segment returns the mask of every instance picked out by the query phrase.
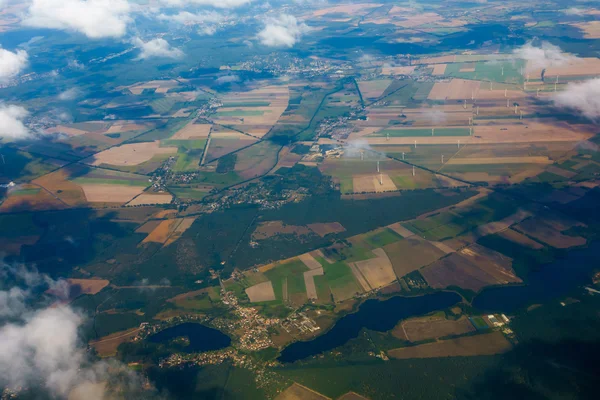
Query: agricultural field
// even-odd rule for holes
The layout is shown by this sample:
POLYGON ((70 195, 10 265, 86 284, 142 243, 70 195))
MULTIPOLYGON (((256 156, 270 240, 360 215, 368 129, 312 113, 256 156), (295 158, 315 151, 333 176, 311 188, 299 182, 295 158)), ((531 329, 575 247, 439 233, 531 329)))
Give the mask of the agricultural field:
POLYGON ((513 347, 500 331, 490 333, 445 340, 408 347, 400 348, 388 351, 388 355, 392 358, 399 359, 428 358, 478 356, 498 354, 508 351, 513 347))
POLYGON ((38 178, 32 182, 47 191, 62 202, 70 206, 86 204, 87 202, 103 204, 112 203, 127 203, 142 192, 150 184, 145 176, 110 170, 86 167, 74 164, 38 178))
POLYGON ((0 205, 0 212, 10 212, 32 210, 38 210, 61 209, 66 207, 66 205, 47 191, 36 185, 28 184, 21 184, 7 191, 5 197, 0 205))
POLYGON ((446 254, 428 241, 416 235, 384 246, 384 250, 388 255, 395 273, 398 277, 402 277, 410 273, 434 262, 438 260, 446 254))
POLYGON ((326 400, 330 398, 325 396, 324 396, 308 388, 297 383, 295 383, 286 389, 275 398, 277 400, 326 400))
POLYGON ((156 243, 163 244, 165 247, 175 242, 188 229, 189 229, 195 220, 195 217, 189 217, 187 218, 179 218, 163 220, 157 224, 158 221, 149 221, 144 225, 138 228, 137 232, 144 233, 148 233, 148 234, 141 243, 156 243))
POLYGON ((209 141, 207 145, 206 152, 205 162, 209 163, 228 154, 250 146, 256 143, 257 139, 251 136, 229 129, 222 127, 215 127, 211 133, 209 141))
POLYGON ((456 336, 474 332, 475 330, 469 319, 463 316, 456 320, 447 319, 442 316, 436 315, 406 320, 399 323, 392 332, 395 337, 412 342, 418 342, 426 340, 435 339, 451 336, 456 336))
POLYGON ((279 146, 268 141, 262 141, 236 153, 237 157, 237 161, 234 168, 235 173, 239 175, 241 179, 250 179, 266 173, 275 166, 280 146, 279 146))
POLYGON ((245 289, 245 291, 250 301, 254 303, 257 302, 261 302, 272 301, 276 300, 275 291, 274 293, 273 285, 271 281, 266 281, 249 287, 245 289))
POLYGON ((306 286, 305 287, 304 273, 310 270, 302 262, 296 259, 287 263, 281 264, 273 268, 263 272, 266 277, 270 280, 277 301, 294 305, 299 306, 303 304, 307 301, 306 286))
POLYGON ((85 160, 86 163, 97 166, 135 166, 151 160, 154 156, 168 155, 166 156, 177 154, 177 147, 162 147, 159 141, 141 143, 127 144, 111 148, 101 152, 93 156, 89 159, 85 160))
POLYGON ((585 238, 577 236, 568 236, 561 233, 573 226, 581 224, 573 222, 564 224, 560 221, 547 220, 543 218, 532 217, 515 226, 514 229, 519 232, 536 240, 556 248, 568 248, 576 246, 583 246, 588 242, 585 238))
POLYGON ((471 290, 477 292, 487 285, 498 285, 521 282, 512 269, 512 260, 501 254, 476 244, 465 248, 442 259, 424 268, 420 272, 431 287, 436 288, 445 288, 453 286, 471 290))
POLYGON ((380 248, 372 250, 376 257, 366 260, 353 262, 351 266, 355 276, 365 291, 373 290, 388 285, 397 279, 390 260, 384 250, 380 248))
POLYGON ((211 117, 215 123, 241 131, 257 138, 261 138, 266 135, 275 124, 286 109, 290 98, 288 86, 283 85, 281 86, 266 86, 251 90, 247 92, 239 92, 228 94, 222 98, 223 106, 211 117))

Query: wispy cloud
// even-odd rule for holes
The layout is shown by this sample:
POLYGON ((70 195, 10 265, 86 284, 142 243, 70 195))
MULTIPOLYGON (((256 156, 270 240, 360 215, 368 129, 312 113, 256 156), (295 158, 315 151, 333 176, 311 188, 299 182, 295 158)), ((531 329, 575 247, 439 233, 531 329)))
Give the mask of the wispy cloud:
POLYGON ((173 7, 186 7, 191 5, 208 6, 216 8, 225 9, 231 9, 240 7, 249 4, 254 0, 161 0, 161 3, 173 7))

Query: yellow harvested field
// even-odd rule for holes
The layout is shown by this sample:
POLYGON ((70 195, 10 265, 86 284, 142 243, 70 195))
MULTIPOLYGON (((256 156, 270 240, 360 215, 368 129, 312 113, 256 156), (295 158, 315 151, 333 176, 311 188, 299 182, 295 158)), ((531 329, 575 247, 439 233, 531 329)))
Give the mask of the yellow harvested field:
POLYGON ((379 7, 381 6, 381 4, 373 3, 361 3, 357 4, 353 4, 341 5, 318 10, 311 14, 315 17, 323 16, 329 14, 339 14, 337 13, 356 15, 361 15, 369 11, 369 9, 379 7))
POLYGON ((456 61, 456 56, 454 55, 449 55, 445 56, 431 57, 419 59, 414 61, 415 64, 439 64, 452 63, 456 61))
POLYGON ((501 332, 492 332, 492 333, 470 336, 424 344, 415 346, 395 349, 388 352, 389 357, 399 359, 424 358, 471 356, 491 355, 503 353, 510 350, 512 346, 501 332))
POLYGON ((314 281, 314 276, 320 276, 324 275, 324 271, 322 267, 304 272, 304 278, 306 289, 307 299, 318 299, 318 295, 314 281))
POLYGON ((71 287, 76 287, 78 294, 89 294, 93 295, 98 293, 111 282, 105 279, 67 279, 67 280, 71 287))
POLYGON ((373 192, 378 193, 398 190, 395 184, 387 174, 382 174, 380 175, 357 175, 353 176, 353 189, 354 193, 362 193, 364 192, 371 193, 373 192))
POLYGON ((178 219, 174 220, 174 224, 170 226, 171 233, 168 238, 165 242, 165 247, 171 244, 181 237, 184 232, 191 227, 196 218, 197 217, 186 217, 188 218, 178 219))
POLYGON ((451 247, 444 243, 436 241, 429 241, 429 243, 436 247, 438 249, 447 254, 449 254, 455 252, 455 250, 451 247))
POLYGON ((454 157, 445 164, 454 165, 470 165, 493 164, 551 164, 554 162, 546 156, 528 156, 523 157, 478 157, 460 158, 454 157))
POLYGON ((400 66, 396 67, 388 66, 384 66, 382 69, 382 75, 409 75, 413 73, 416 67, 417 66, 400 66))
POLYGON ((411 231, 407 229, 399 223, 395 223, 395 224, 390 225, 387 227, 393 230, 393 231, 397 233, 404 238, 406 238, 414 235, 415 234, 411 231))
POLYGON ((454 100, 471 99, 472 96, 477 98, 480 87, 480 81, 475 81, 460 79, 453 79, 449 82, 437 82, 429 93, 428 98, 430 100, 454 100))
POLYGON ((584 37, 587 39, 596 39, 600 38, 600 21, 594 20, 596 21, 591 21, 571 24, 580 29, 584 32, 584 37))
POLYGON ((497 89, 489 90, 489 87, 482 88, 480 85, 480 89, 474 93, 475 100, 497 100, 501 101, 502 106, 493 109, 493 111, 502 113, 506 113, 505 103, 508 98, 510 104, 514 103, 514 100, 526 98, 528 94, 522 90, 511 90, 497 89))
POLYGON ((130 202, 126 205, 133 206, 140 205, 163 204, 170 204, 173 198, 173 196, 169 194, 151 194, 143 193, 135 198, 130 202))
POLYGON ((146 243, 151 242, 164 244, 167 240, 171 232, 173 225, 181 222, 174 219, 172 220, 165 220, 160 223, 141 243, 146 243))
MULTIPOLYGON (((563 65, 557 66, 551 66, 547 68, 544 76, 550 83, 554 83, 555 76, 559 76, 559 83, 560 81, 560 76, 576 76, 581 75, 585 76, 594 75, 600 75, 600 58, 575 58, 563 65)), ((536 79, 541 76, 542 69, 537 67, 537 65, 531 60, 527 65, 526 70, 530 77, 535 77, 536 79)))
POLYGON ((129 144, 114 147, 96 154, 86 161, 94 165, 100 165, 105 164, 119 166, 125 166, 138 165, 151 159, 156 155, 163 154, 174 154, 178 151, 176 147, 160 147, 160 141, 148 142, 129 144))
POLYGON ((212 124, 208 124, 196 123, 196 120, 193 120, 181 129, 174 134, 171 139, 185 140, 190 139, 200 139, 208 137, 212 127, 212 124))
POLYGON ((294 383, 275 398, 275 400, 330 400, 330 398, 323 395, 304 386, 297 383, 294 383))
POLYGON ((311 270, 322 268, 321 264, 315 259, 311 253, 306 253, 304 254, 299 256, 298 258, 311 270))
POLYGON ((348 264, 356 280, 359 284, 363 291, 368 292, 372 290, 372 289, 364 276, 361 272, 356 265, 356 263, 350 263, 348 264))
POLYGON ((271 281, 266 281, 261 283, 257 284, 245 289, 245 291, 249 298, 251 302, 259 302, 272 301, 276 299, 273 287, 271 281))
POLYGON ((57 126, 47 129, 46 130, 47 133, 58 133, 65 134, 69 136, 78 136, 87 133, 87 131, 78 129, 76 128, 67 127, 63 125, 57 125, 57 126))
POLYGON ((433 64, 433 65, 428 66, 433 68, 432 75, 443 75, 445 72, 447 65, 448 64, 433 64))
POLYGON ((126 203, 133 199, 136 196, 143 192, 145 188, 141 186, 129 186, 117 184, 82 184, 81 187, 88 202, 107 203, 126 203))
POLYGON ((395 274, 390 260, 384 250, 380 248, 371 251, 377 256, 376 258, 355 262, 354 264, 368 283, 371 289, 376 289, 385 286, 395 281, 397 278, 395 274))

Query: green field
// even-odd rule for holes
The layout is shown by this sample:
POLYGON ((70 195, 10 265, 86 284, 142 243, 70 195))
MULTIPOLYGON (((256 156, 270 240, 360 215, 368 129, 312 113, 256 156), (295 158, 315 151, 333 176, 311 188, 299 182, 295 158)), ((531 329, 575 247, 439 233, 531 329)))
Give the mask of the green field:
POLYGON ((305 293, 306 289, 304 281, 304 273, 310 269, 303 263, 299 260, 295 260, 288 263, 280 265, 272 269, 265 272, 264 274, 272 283, 276 298, 279 301, 283 301, 283 288, 285 282, 287 285, 288 298, 293 294, 305 293))
POLYGON ((225 102, 223 103, 223 107, 266 107, 270 106, 271 103, 267 101, 250 101, 246 102, 225 102))
POLYGON ((337 262, 333 264, 325 263, 323 266, 324 274, 330 289, 336 301, 341 301, 350 298, 355 294, 363 291, 357 282, 349 266, 344 262, 337 262))
POLYGON ((10 192, 10 196, 30 196, 35 195, 39 193, 41 189, 39 188, 29 188, 27 189, 18 189, 10 192))
POLYGON ((484 61, 472 63, 451 63, 446 66, 445 75, 451 76, 459 78, 508 83, 512 83, 521 85, 523 82, 523 78, 520 72, 521 68, 524 68, 525 64, 524 60, 512 60, 508 61, 492 61, 486 62, 484 61), (460 69, 471 66, 469 64, 474 64, 475 72, 460 72, 460 69))
POLYGON ((388 128, 369 135, 369 137, 383 137, 388 135, 391 137, 417 137, 440 136, 470 136, 470 132, 468 128, 435 128, 433 136, 431 129, 415 128, 404 128, 400 129, 388 128))
POLYGON ((194 200, 202 200, 207 194, 208 196, 208 191, 191 188, 177 187, 169 187, 169 190, 179 198, 194 200))
POLYGON ((365 236, 364 241, 368 244, 373 248, 379 248, 384 246, 398 241, 402 239, 400 236, 393 231, 387 228, 382 229, 384 230, 373 232, 375 233, 367 234, 365 236))
POLYGON ((215 117, 234 117, 255 116, 260 116, 264 115, 265 111, 255 110, 235 110, 231 111, 220 111, 216 113, 215 117))
POLYGON ((178 153, 176 162, 173 168, 174 172, 185 172, 197 170, 199 166, 201 159, 201 155, 193 155, 185 153, 178 153))
POLYGON ((168 139, 164 140, 161 140, 160 145, 162 147, 177 147, 181 150, 182 149, 188 150, 195 149, 204 149, 207 140, 205 139, 184 140, 174 139, 168 139))
POLYGON ((177 102, 176 98, 170 97, 166 97, 164 98, 156 99, 149 103, 149 105, 153 110, 155 112, 159 114, 165 114, 169 112, 174 107, 177 102))

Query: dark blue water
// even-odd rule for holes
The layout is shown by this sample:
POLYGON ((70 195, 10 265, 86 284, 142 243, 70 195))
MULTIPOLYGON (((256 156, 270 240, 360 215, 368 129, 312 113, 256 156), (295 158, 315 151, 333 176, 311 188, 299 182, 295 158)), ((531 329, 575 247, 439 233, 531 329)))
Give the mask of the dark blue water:
POLYGON ((402 319, 450 307, 462 300, 458 294, 451 292, 439 292, 417 297, 394 297, 386 301, 369 300, 362 304, 357 312, 343 317, 326 333, 310 341, 294 343, 284 349, 278 360, 282 362, 292 362, 316 355, 343 345, 352 339, 357 337, 363 328, 383 332, 390 330, 402 319))
POLYGON ((180 337, 188 337, 190 344, 181 350, 190 353, 196 353, 217 350, 230 346, 231 340, 228 336, 217 330, 197 323, 183 323, 159 332, 149 337, 147 340, 154 343, 161 343, 165 344, 174 339, 180 337))
POLYGON ((484 290, 473 300, 473 306, 481 310, 511 313, 518 309, 532 304, 544 302, 567 294, 577 286, 591 283, 591 272, 600 265, 600 242, 592 242, 587 248, 569 251, 566 257, 541 266, 539 270, 529 273, 527 285, 497 287, 484 290))

